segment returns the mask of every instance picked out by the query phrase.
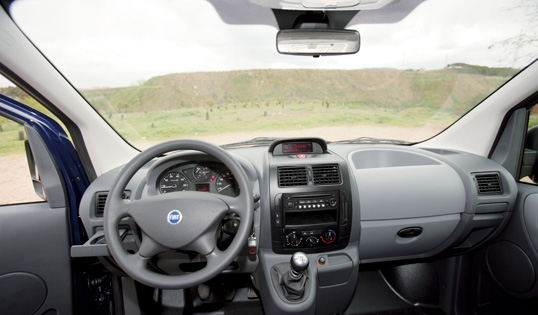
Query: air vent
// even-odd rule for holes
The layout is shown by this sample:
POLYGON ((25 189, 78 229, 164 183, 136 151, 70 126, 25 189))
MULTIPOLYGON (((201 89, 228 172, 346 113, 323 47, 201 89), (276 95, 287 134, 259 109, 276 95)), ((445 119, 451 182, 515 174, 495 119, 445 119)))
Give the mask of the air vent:
POLYGON ((281 187, 296 186, 307 185, 307 173, 305 167, 278 167, 277 172, 278 170, 278 178, 279 186, 281 187))
POLYGON ((340 176, 338 164, 330 164, 328 165, 320 165, 312 166, 313 174, 313 183, 316 185, 340 184, 340 176))
POLYGON ((498 173, 485 173, 483 174, 476 174, 474 175, 478 190, 478 194, 480 195, 503 194, 501 181, 498 173))
MULTIPOLYGON (((98 217, 103 217, 106 200, 107 200, 108 192, 99 192, 97 193, 96 194, 96 201, 95 216, 98 217)), ((127 190, 122 194, 122 198, 125 199, 130 199, 131 193, 132 192, 127 190)))

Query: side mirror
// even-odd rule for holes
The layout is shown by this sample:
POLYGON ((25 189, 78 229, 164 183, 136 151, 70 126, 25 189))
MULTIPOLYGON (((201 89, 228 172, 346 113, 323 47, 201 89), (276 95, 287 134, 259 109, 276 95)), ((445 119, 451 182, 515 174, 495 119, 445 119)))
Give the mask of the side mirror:
POLYGON ((332 55, 353 54, 358 52, 360 47, 360 36, 358 31, 352 30, 320 29, 289 29, 287 30, 282 30, 277 33, 277 51, 282 54, 298 55, 302 55, 318 57, 322 55, 332 55))
POLYGON ((46 200, 44 187, 43 187, 35 159, 31 148, 28 140, 25 140, 24 145, 25 143, 25 148, 29 169, 35 193, 43 200, 46 200))

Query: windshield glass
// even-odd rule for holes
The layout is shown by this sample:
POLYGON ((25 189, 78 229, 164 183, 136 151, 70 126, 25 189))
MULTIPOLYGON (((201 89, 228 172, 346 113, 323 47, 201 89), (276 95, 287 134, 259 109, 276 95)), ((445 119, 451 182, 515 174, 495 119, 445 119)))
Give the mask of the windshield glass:
POLYGON ((273 10, 252 4, 246 0, 170 1, 97 0, 93 1, 58 0, 42 1, 15 1, 10 10, 13 18, 32 41, 82 94, 95 109, 128 141, 137 147, 143 148, 162 140, 177 138, 199 138, 218 144, 238 142, 258 137, 321 137, 330 141, 367 137, 418 142, 436 135, 471 109, 536 58, 538 34, 538 3, 532 0, 496 1, 489 0, 477 1, 458 0, 402 1, 379 10, 364 10, 351 16, 345 28, 359 31, 361 38, 360 52, 350 55, 311 57, 278 54, 275 43, 279 27, 273 10))

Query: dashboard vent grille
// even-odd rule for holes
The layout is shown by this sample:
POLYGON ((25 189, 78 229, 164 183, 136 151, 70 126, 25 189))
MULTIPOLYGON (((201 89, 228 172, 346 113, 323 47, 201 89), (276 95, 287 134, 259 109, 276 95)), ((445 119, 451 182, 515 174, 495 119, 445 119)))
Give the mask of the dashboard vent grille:
POLYGON ((489 194, 503 194, 501 182, 499 174, 495 173, 485 173, 483 174, 476 174, 474 175, 478 190, 478 194, 482 195, 489 194))
MULTIPOLYGON (((103 217, 104 211, 105 206, 108 195, 108 192, 98 192, 97 194, 96 192, 95 215, 97 217, 103 217)), ((127 190, 123 192, 122 197, 124 199, 130 199, 131 195, 130 191, 127 190)))
POLYGON ((340 174, 338 164, 330 164, 328 165, 320 165, 312 166, 313 176, 313 183, 317 185, 340 184, 340 174))
POLYGON ((306 167, 278 167, 277 171, 278 173, 278 178, 279 186, 283 187, 292 186, 308 185, 306 167))

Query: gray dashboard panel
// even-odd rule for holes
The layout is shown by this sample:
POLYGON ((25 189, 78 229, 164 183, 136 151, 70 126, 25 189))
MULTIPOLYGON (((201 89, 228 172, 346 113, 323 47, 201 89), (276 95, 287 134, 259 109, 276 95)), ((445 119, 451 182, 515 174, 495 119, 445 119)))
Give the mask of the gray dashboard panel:
MULTIPOLYGON (((356 285, 360 264, 428 257, 441 253, 456 254, 475 248, 500 231, 510 216, 518 191, 515 180, 501 165, 485 157, 451 150, 437 149, 422 149, 410 146, 357 144, 330 144, 326 154, 313 154, 304 159, 293 156, 280 156, 272 159, 266 147, 253 147, 228 149, 239 160, 251 179, 255 193, 261 197, 255 207, 254 229, 257 237, 258 254, 256 259, 245 253, 241 254, 237 261, 241 267, 236 272, 252 272, 254 283, 265 300, 269 302, 268 313, 291 312, 309 314, 315 309, 320 313, 325 313, 324 306, 341 297, 345 304, 350 300, 344 294, 351 294, 356 285), (325 163, 339 163, 342 170, 342 185, 350 194, 352 217, 351 231, 348 245, 344 248, 323 253, 308 254, 312 261, 313 293, 309 300, 296 304, 287 303, 277 296, 273 288, 269 272, 274 265, 288 263, 290 254, 279 254, 272 250, 272 193, 296 192, 313 193, 328 190, 327 186, 306 185, 293 188, 279 188, 274 171, 276 166, 298 166, 325 163), (500 194, 478 194, 475 178, 475 173, 498 173, 503 188, 500 194), (400 229, 421 227, 421 235, 410 237, 397 236, 400 229), (322 255, 330 261, 329 266, 314 268, 315 262, 322 255)), ((192 152, 184 152, 156 159, 155 163, 144 168, 132 180, 128 186, 133 192, 134 198, 142 198, 154 194, 157 173, 176 163, 211 159, 192 152)), ((81 203, 81 217, 88 234, 98 233, 103 220, 94 216, 95 196, 96 191, 107 191, 119 169, 101 176, 90 186, 81 203)), ((161 261, 176 266, 180 258, 174 256, 161 261)))
MULTIPOLYGON (((499 164, 487 158, 458 151, 438 149, 423 149, 407 146, 354 144, 330 144, 326 154, 314 154, 304 159, 288 156, 270 157, 266 147, 239 148, 228 150, 239 160, 251 179, 255 194, 261 196, 255 207, 254 229, 257 239, 258 255, 241 254, 236 261, 240 267, 235 272, 252 272, 256 286, 266 301, 273 305, 266 310, 277 313, 285 310, 300 313, 312 313, 314 308, 322 314, 329 301, 340 298, 348 301, 343 292, 351 294, 356 284, 360 264, 428 257, 444 252, 456 254, 472 249, 488 240, 502 228, 509 217, 517 195, 517 186, 512 176, 499 164), (306 185, 293 188, 279 188, 274 173, 274 166, 295 166, 319 164, 328 162, 340 164, 342 171, 342 185, 348 191, 351 202, 352 220, 349 243, 345 248, 317 254, 308 254, 313 262, 321 255, 334 259, 335 263, 321 269, 311 269, 316 288, 311 300, 292 305, 282 300, 276 296, 268 273, 275 264, 286 263, 291 257, 287 254, 277 254, 272 248, 272 192, 295 192, 314 193, 327 190, 327 186, 306 185), (479 195, 475 181, 475 173, 498 173, 503 187, 501 194, 479 195), (421 227, 421 235, 409 237, 397 236, 400 229, 421 227)), ((134 199, 143 198, 154 194, 158 173, 177 163, 212 160, 195 152, 183 152, 155 159, 153 164, 145 167, 131 181, 127 188, 132 190, 134 199)), ((95 192, 108 190, 119 169, 101 176, 90 186, 81 203, 81 217, 89 236, 98 233, 103 220, 95 216, 95 192)), ((162 257, 161 263, 176 266, 184 257, 162 257)), ((126 220, 131 230, 136 228, 130 221, 126 220)))
POLYGON ((356 169, 366 169, 375 168, 394 167, 413 166, 436 165, 440 164, 438 161, 426 156, 411 152, 392 150, 385 149, 381 150, 377 149, 365 149, 356 151, 351 155, 351 159, 356 169))
POLYGON ((391 220, 387 220, 365 221, 361 222, 361 241, 359 247, 362 262, 372 259, 387 257, 393 258, 414 255, 418 255, 432 251, 448 238, 458 224, 461 216, 458 214, 450 214, 448 215, 418 218, 391 220), (397 235, 398 231, 409 227, 422 227, 422 233, 416 237, 408 238, 402 238, 397 235))
MULTIPOLYGON (((421 149, 407 146, 330 144, 329 151, 347 161, 349 186, 351 190, 353 221, 350 242, 359 244, 366 254, 364 262, 425 257, 438 253, 464 241, 475 229, 480 216, 503 212, 510 213, 517 194, 517 187, 512 177, 502 166, 487 158, 453 150, 433 149, 421 149), (387 243, 389 238, 383 238, 385 252, 376 259, 373 251, 368 252, 368 248, 380 245, 381 239, 376 237, 368 222, 395 220, 408 225, 402 227, 416 226, 426 218, 428 228, 436 224, 435 219, 448 224, 432 236, 439 246, 428 252, 429 245, 419 245, 418 249, 399 244, 394 237, 394 231, 387 228, 400 226, 394 222, 375 222, 385 227, 385 231, 391 233, 391 244, 387 243), (503 190, 502 195, 478 195, 472 174, 481 172, 498 172, 502 180, 503 190), (407 255, 393 256, 392 249, 411 248, 407 255), (452 215, 459 215, 460 219, 456 221, 452 215)), ((271 248, 271 234, 270 187, 274 187, 269 177, 266 147, 230 149, 229 151, 239 159, 251 178, 256 193, 260 194, 260 200, 256 207, 254 224, 259 248, 271 248)), ((119 169, 101 176, 89 188, 81 203, 81 217, 89 236, 93 235, 102 226, 102 219, 94 216, 95 201, 94 196, 96 191, 106 191, 119 169)), ((180 162, 203 158, 195 152, 184 152, 177 155, 167 157, 141 171, 129 184, 136 199, 148 195, 148 172, 173 160, 180 162)), ((316 154, 312 159, 297 161, 287 157, 286 164, 321 160, 316 154)), ((316 187, 308 186, 306 190, 316 190, 316 187)), ((428 229, 424 229, 424 235, 429 235, 428 229)))
POLYGON ((347 157, 348 163, 354 163, 349 169, 352 174, 353 199, 358 201, 354 206, 354 214, 360 213, 359 229, 356 224, 351 234, 360 232, 361 263, 370 263, 383 261, 430 257, 443 251, 458 253, 472 249, 499 234, 509 218, 516 199, 518 189, 515 181, 509 172, 496 162, 484 157, 458 151, 432 148, 421 149, 410 146, 378 145, 360 145, 352 146, 341 144, 332 144, 329 149, 336 154, 347 157), (393 246, 401 248, 396 241, 394 231, 391 231, 392 242, 390 246, 383 246, 368 229, 369 223, 386 224, 385 220, 393 220, 400 221, 408 219, 412 222, 419 222, 421 218, 442 219, 453 214, 461 216, 455 225, 437 235, 437 246, 429 251, 423 251, 417 254, 413 249, 399 256, 393 255, 392 250, 393 246), (493 172, 499 174, 502 186, 502 194, 478 194, 474 174, 493 172), (448 185, 457 199, 444 198, 444 192, 440 188, 444 185, 448 185), (384 249, 383 253, 377 251, 378 257, 374 257, 375 251, 368 252, 368 248, 377 245, 384 249), (437 188, 432 196, 427 194, 433 188, 423 183, 434 183, 437 188), (411 189, 412 185, 427 189, 416 192, 411 189), (419 205, 423 211, 418 212, 413 207, 419 205), (400 191, 412 192, 413 197, 400 191), (353 153, 361 152, 353 160, 353 153), (371 183, 377 185, 376 189, 372 189, 371 183), (482 233, 486 227, 490 233, 482 233), (360 179, 359 174, 366 175, 360 179), (494 221, 489 217, 496 216, 494 221), (365 225, 367 230, 362 231, 365 225), (399 183, 395 183, 394 177, 399 183))
POLYGON ((375 220, 403 219, 444 215, 464 212, 465 206, 465 189, 460 177, 452 167, 430 157, 413 152, 405 152, 388 149, 364 149, 355 151, 349 154, 349 161, 354 164, 353 174, 358 188, 362 221, 375 220))

